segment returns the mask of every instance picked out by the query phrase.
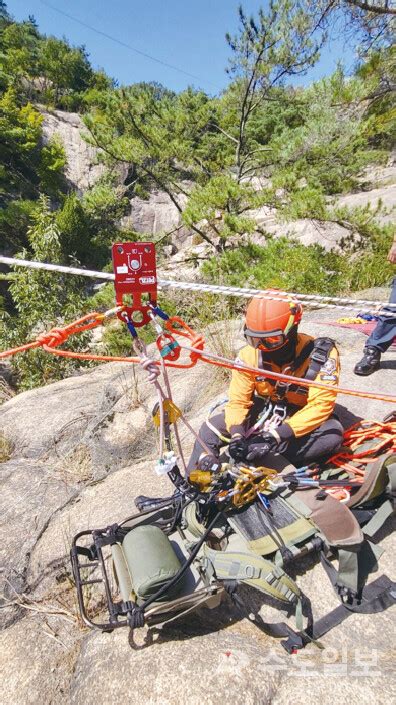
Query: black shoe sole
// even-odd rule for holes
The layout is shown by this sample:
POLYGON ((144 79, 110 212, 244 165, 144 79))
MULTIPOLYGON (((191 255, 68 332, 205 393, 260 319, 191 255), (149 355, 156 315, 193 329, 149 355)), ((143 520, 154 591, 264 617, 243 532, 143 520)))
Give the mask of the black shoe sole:
POLYGON ((366 372, 362 371, 356 371, 358 370, 354 369, 354 374, 360 376, 368 376, 372 374, 380 369, 380 365, 379 365, 375 367, 366 372))

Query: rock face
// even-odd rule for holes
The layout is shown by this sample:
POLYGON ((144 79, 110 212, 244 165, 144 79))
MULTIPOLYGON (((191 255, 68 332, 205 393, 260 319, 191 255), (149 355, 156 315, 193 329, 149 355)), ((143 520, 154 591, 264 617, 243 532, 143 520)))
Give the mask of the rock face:
POLYGON ((55 136, 61 139, 67 158, 67 163, 65 174, 68 181, 80 194, 92 186, 105 171, 104 165, 98 163, 98 157, 97 150, 86 142, 81 135, 85 129, 79 114, 56 110, 49 112, 42 108, 43 121, 42 126, 44 143, 48 141, 55 136))
MULTIPOLYGON (((121 222, 122 226, 133 230, 139 233, 147 233, 154 236, 172 232, 172 242, 177 247, 181 247, 191 243, 191 233, 187 228, 183 226, 180 212, 167 193, 155 190, 150 195, 146 201, 138 197, 132 198, 130 202, 131 206, 130 214, 124 217, 121 222)), ((186 200, 186 197, 179 197, 179 202, 182 208, 186 200)))
MULTIPOLYGON (((384 223, 394 223, 395 219, 396 195, 396 183, 390 183, 383 186, 365 191, 346 195, 338 199, 338 204, 349 208, 362 207, 370 205, 371 209, 375 209, 380 201, 388 212, 380 216, 379 220, 384 223)), ((396 167, 388 167, 387 171, 393 171, 393 180, 396 178, 396 167)), ((388 179, 392 179, 390 175, 388 179)))
MULTIPOLYGON (((294 239, 306 246, 314 244, 320 244, 326 251, 342 249, 343 243, 350 240, 351 236, 350 230, 338 224, 314 219, 301 219, 284 223, 278 221, 276 217, 276 210, 263 207, 250 213, 251 217, 255 220, 260 229, 275 237, 286 237, 294 239)), ((252 240, 260 244, 263 240, 262 236, 253 233, 252 240)))
MULTIPOLYGON (((313 646, 289 657, 280 645, 242 618, 228 598, 218 609, 197 612, 153 635, 154 643, 147 648, 133 649, 125 629, 105 634, 84 630, 79 621, 68 556, 71 539, 78 530, 117 522, 133 512, 133 498, 140 493, 161 496, 173 491, 167 478, 158 478, 152 470, 157 457, 155 434, 150 417, 156 396, 143 371, 119 362, 100 366, 84 374, 13 397, 0 408, 1 427, 14 452, 0 467, 1 543, 1 580, 4 598, 0 655, 0 703, 59 703, 63 705, 141 703, 153 705, 238 703, 251 705, 305 703, 358 702, 391 702, 392 641, 394 630, 391 610, 372 616, 354 615, 323 638, 324 652, 313 646)), ((395 353, 385 355, 381 370, 363 381, 351 372, 361 352, 365 338, 356 332, 329 326, 339 313, 323 311, 304 315, 303 330, 316 336, 331 336, 337 340, 342 356, 341 386, 390 392, 396 368, 395 353)), ((174 398, 195 429, 199 428, 213 399, 223 397, 226 384, 223 373, 201 363, 189 371, 173 370, 170 375, 174 398)), ((315 617, 325 614, 338 603, 321 566, 311 561, 299 567, 297 579, 302 589, 312 598, 315 617)), ((380 419, 390 410, 384 403, 341 396, 339 411, 348 425, 361 417, 380 419)), ((279 618, 263 597, 247 587, 241 595, 246 605, 259 606, 264 618, 279 618)), ((380 571, 392 577, 392 539, 387 526, 380 541, 386 551, 380 561, 380 571)), ((228 332, 235 350, 241 346, 240 327, 230 323, 228 332)), ((187 457, 193 443, 189 432, 180 424, 182 442, 187 457)), ((221 342, 209 346, 216 350, 221 342)), ((225 331, 219 333, 224 343, 225 331)), ((142 647, 142 636, 136 635, 142 647)))
MULTIPOLYGON (((42 109, 44 138, 47 142, 54 135, 59 136, 64 145, 68 161, 66 171, 66 176, 71 185, 81 193, 93 185, 104 172, 106 168, 98 162, 98 151, 86 143, 82 136, 85 129, 79 114, 55 110, 51 112, 42 109)), ((183 250, 187 248, 189 257, 194 233, 182 225, 180 212, 167 194, 155 189, 146 201, 138 197, 131 198, 131 212, 122 219, 122 225, 139 233, 145 233, 149 236, 158 236, 172 231, 171 239, 172 247, 183 250)), ((264 232, 276 237, 284 236, 293 237, 306 246, 317 242, 327 250, 340 249, 345 241, 350 239, 351 235, 349 230, 336 223, 323 222, 313 219, 302 219, 286 223, 278 222, 275 208, 264 206, 247 213, 257 222, 258 231, 249 238, 261 245, 265 240, 264 232)), ((386 167, 371 168, 362 175, 362 191, 337 198, 337 203, 352 208, 369 204, 373 207, 377 206, 379 199, 390 212, 380 218, 385 222, 393 222, 396 202, 396 165, 393 158, 386 167), (380 188, 373 188, 374 183, 380 188)), ((257 189, 264 188, 267 180, 255 178, 252 185, 257 189)), ((122 165, 119 169, 119 178, 121 183, 126 179, 127 167, 122 165)), ((182 208, 187 198, 182 194, 178 199, 182 208)), ((205 245, 203 251, 212 253, 205 245)), ((190 184, 184 184, 187 191, 190 184)))

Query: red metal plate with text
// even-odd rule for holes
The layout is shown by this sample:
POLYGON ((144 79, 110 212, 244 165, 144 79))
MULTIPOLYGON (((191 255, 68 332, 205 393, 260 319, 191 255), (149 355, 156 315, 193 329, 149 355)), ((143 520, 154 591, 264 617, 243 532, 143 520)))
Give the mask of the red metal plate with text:
MULTIPOLYGON (((145 319, 139 324, 143 324, 149 321, 148 313, 149 306, 141 301, 142 294, 146 294, 150 302, 154 305, 156 304, 157 290, 156 259, 155 244, 148 242, 115 243, 112 248, 112 255, 115 278, 116 305, 124 305, 129 314, 135 311, 140 311, 145 319), (132 302, 123 299, 127 295, 132 297, 132 302)), ((139 323, 134 320, 135 325, 139 323)))

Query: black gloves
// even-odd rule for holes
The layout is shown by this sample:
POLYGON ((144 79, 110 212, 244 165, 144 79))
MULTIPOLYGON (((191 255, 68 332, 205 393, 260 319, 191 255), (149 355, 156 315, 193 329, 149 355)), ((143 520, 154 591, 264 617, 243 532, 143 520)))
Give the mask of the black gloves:
POLYGON ((200 470, 212 472, 219 472, 221 469, 221 464, 218 459, 213 455, 206 455, 199 459, 197 466, 200 470))
POLYGON ((248 446, 248 452, 246 456, 246 460, 250 462, 261 462, 269 452, 272 452, 276 450, 279 444, 275 436, 270 433, 266 433, 260 436, 256 436, 248 446))
POLYGON ((248 450, 248 440, 242 437, 238 436, 238 437, 233 438, 229 444, 228 448, 228 452, 231 458, 239 462, 246 459, 246 457, 248 450))
POLYGON ((275 450, 278 446, 278 441, 272 433, 266 433, 262 435, 255 436, 250 439, 239 437, 232 439, 228 447, 229 456, 238 462, 244 461, 255 462, 261 461, 268 453, 275 450))

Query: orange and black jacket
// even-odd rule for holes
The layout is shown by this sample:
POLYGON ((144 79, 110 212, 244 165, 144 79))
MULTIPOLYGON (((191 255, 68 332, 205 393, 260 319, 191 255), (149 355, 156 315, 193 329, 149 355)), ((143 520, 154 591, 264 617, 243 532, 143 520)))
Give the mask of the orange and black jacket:
MULTIPOLYGON (((281 426, 276 429, 282 439, 304 436, 317 428, 330 417, 333 411, 337 394, 332 388, 338 384, 340 369, 339 354, 335 344, 332 348, 329 340, 331 348, 326 359, 321 366, 316 365, 317 372, 313 378, 327 385, 328 389, 300 387, 298 383, 289 385, 284 397, 287 407, 294 411, 281 426)), ((246 432, 249 412, 253 404, 255 395, 274 401, 278 399, 277 383, 262 376, 257 376, 238 370, 233 370, 227 403, 225 409, 225 421, 228 432, 232 435, 246 432)), ((263 376, 266 369, 302 378, 312 370, 311 355, 315 340, 310 336, 298 333, 294 362, 281 367, 272 362, 263 361, 261 351, 247 345, 239 352, 238 361, 263 370, 263 376)))

